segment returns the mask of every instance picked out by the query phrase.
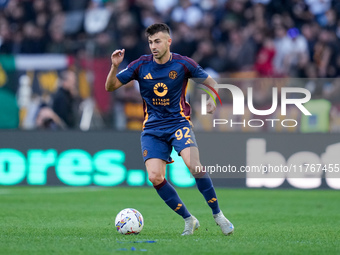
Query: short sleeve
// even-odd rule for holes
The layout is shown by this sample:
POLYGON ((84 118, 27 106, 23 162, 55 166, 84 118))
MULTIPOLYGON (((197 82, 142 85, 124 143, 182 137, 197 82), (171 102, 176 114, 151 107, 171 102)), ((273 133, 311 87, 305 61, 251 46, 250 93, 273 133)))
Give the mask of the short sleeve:
POLYGON ((116 76, 122 84, 126 84, 132 80, 136 79, 135 78, 135 70, 132 65, 127 65, 129 66, 119 72, 116 76))
POLYGON ((199 65, 198 64, 196 68, 194 68, 194 70, 192 71, 192 75, 193 77, 191 78, 201 78, 205 79, 209 76, 207 72, 199 65))
POLYGON ((205 79, 209 76, 207 72, 198 64, 192 59, 187 57, 184 58, 188 61, 187 67, 189 70, 191 74, 191 77, 189 78, 200 78, 205 79))

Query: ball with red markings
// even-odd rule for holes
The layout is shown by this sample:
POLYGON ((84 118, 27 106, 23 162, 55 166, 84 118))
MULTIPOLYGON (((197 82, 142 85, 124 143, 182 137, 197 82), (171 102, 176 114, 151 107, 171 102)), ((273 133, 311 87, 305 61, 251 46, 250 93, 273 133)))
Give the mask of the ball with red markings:
POLYGON ((142 231, 144 224, 144 220, 142 215, 138 210, 131 208, 127 208, 125 209, 124 209, 118 213, 115 219, 115 226, 118 232, 124 235, 137 234, 138 234, 142 231))

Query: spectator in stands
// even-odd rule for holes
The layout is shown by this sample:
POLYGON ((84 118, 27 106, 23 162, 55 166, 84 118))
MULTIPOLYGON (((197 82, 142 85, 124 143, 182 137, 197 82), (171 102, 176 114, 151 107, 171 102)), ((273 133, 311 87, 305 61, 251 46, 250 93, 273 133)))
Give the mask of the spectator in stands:
POLYGON ((71 71, 72 70, 67 70, 62 73, 60 78, 61 80, 61 85, 57 91, 53 98, 53 103, 52 110, 64 121, 68 128, 76 128, 76 121, 75 108, 77 92, 77 80, 75 72, 71 71))
POLYGON ((275 58, 275 65, 277 73, 285 75, 289 75, 293 77, 300 77, 302 72, 306 66, 309 60, 308 51, 308 46, 306 38, 301 34, 297 28, 292 28, 288 30, 286 36, 283 27, 277 27, 275 31, 276 34, 275 47, 277 54, 275 58))
POLYGON ((304 37, 306 38, 308 46, 308 51, 309 59, 312 60, 313 58, 313 51, 315 44, 317 40, 317 31, 319 28, 318 24, 306 23, 301 27, 301 31, 304 37))
POLYGON ((211 68, 215 71, 220 72, 222 71, 223 62, 217 57, 217 53, 215 49, 214 45, 212 41, 208 39, 205 39, 199 43, 197 51, 193 54, 192 58, 195 59, 198 64, 205 69, 210 68, 211 68))
POLYGON ((22 52, 22 47, 23 39, 23 34, 21 30, 19 29, 15 31, 13 36, 11 48, 5 53, 18 54, 21 52, 22 52))
POLYGON ((0 17, 0 53, 8 53, 12 51, 12 44, 10 30, 9 25, 6 19, 0 17))
POLYGON ((51 30, 50 36, 51 40, 47 46, 47 47, 46 51, 49 53, 62 54, 66 52, 67 48, 66 48, 67 46, 65 42, 65 36, 62 30, 54 29, 55 30, 51 30))
POLYGON ((325 13, 330 9, 331 5, 331 0, 305 0, 305 2, 308 6, 309 7, 309 11, 314 15, 317 22, 321 25, 325 25, 327 19, 325 13))
POLYGON ((332 48, 330 42, 331 42, 330 33, 326 29, 322 29, 320 33, 317 41, 313 49, 313 60, 317 67, 318 71, 318 76, 321 77, 327 77, 328 71, 329 67, 330 68, 329 64, 331 59, 332 52, 332 48))
POLYGON ((290 14, 293 19, 295 22, 296 27, 300 28, 306 23, 312 22, 314 17, 312 13, 309 11, 309 7, 308 6, 305 2, 304 0, 290 0, 290 14))
MULTIPOLYGON (((182 55, 188 56, 192 56, 196 50, 197 46, 197 41, 195 35, 195 31, 189 27, 189 26, 184 23, 179 23, 174 29, 172 32, 172 43, 171 47, 173 52, 176 52, 182 55)), ((197 58, 196 61, 197 63, 197 58)))
POLYGON ((183 22, 189 26, 190 27, 195 27, 199 25, 203 17, 203 14, 201 9, 196 6, 192 4, 190 0, 183 0, 179 2, 179 6, 176 6, 173 10, 171 14, 171 20, 178 23, 183 22))
POLYGON ((38 110, 36 118, 36 125, 38 129, 53 130, 62 130, 66 129, 66 125, 62 119, 49 107, 45 104, 43 104, 45 103, 41 104, 38 110))
POLYGON ((335 31, 337 23, 337 15, 335 11, 336 10, 331 9, 327 11, 325 15, 325 21, 323 25, 324 27, 329 29, 333 31, 335 31))
MULTIPOLYGON (((125 61, 129 63, 135 60, 137 55, 141 55, 145 52, 144 48, 145 44, 140 42, 138 39, 138 35, 135 33, 130 31, 121 35, 119 39, 119 46, 120 48, 124 48, 126 50, 125 57, 125 61)), ((106 54, 106 56, 111 53, 113 52, 110 48, 110 53, 106 54)))
POLYGON ((230 40, 226 47, 226 54, 224 57, 225 61, 225 70, 231 72, 240 71, 244 71, 253 69, 254 62, 255 58, 255 46, 245 39, 242 33, 242 29, 233 29, 230 33, 230 40))
POLYGON ((307 41, 297 28, 292 28, 288 30, 288 34, 289 42, 286 49, 287 51, 285 59, 285 62, 287 66, 287 69, 290 75, 294 77, 301 76, 301 71, 305 67, 309 60, 308 55, 308 46, 307 41))
POLYGON ((29 22, 24 24, 23 31, 24 38, 22 42, 21 52, 24 53, 44 53, 45 51, 47 40, 46 42, 45 31, 41 28, 37 27, 33 22, 29 22))
POLYGON ((264 41, 262 48, 258 52, 255 64, 255 68, 258 73, 261 77, 272 77, 274 74, 273 60, 275 56, 275 49, 273 40, 269 37, 267 37, 264 41))

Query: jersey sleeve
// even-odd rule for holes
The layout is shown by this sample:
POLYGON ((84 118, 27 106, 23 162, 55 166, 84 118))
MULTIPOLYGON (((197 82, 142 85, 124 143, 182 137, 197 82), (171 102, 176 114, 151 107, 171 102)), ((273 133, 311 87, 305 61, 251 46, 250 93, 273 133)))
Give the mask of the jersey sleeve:
POLYGON ((132 80, 133 80, 137 79, 138 73, 137 66, 139 65, 136 65, 136 61, 135 61, 133 62, 132 62, 124 69, 119 72, 116 76, 122 84, 126 84, 132 80))
POLYGON ((191 76, 190 78, 200 78, 205 79, 209 76, 207 72, 197 63, 192 59, 187 57, 186 56, 187 63, 188 61, 187 68, 189 69, 191 76))

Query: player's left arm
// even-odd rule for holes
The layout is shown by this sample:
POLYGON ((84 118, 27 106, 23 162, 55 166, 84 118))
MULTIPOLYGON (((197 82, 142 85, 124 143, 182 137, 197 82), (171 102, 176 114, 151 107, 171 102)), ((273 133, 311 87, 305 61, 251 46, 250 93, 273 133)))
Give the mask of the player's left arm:
MULTIPOLYGON (((209 75, 203 82, 203 84, 207 85, 215 89, 216 92, 218 92, 218 88, 216 88, 217 82, 209 75)), ((209 98, 207 101, 207 113, 213 114, 212 113, 216 110, 216 106, 214 102, 213 98, 209 98)), ((216 98, 216 94, 214 93, 211 94, 214 96, 214 100, 216 98)))
MULTIPOLYGON (((187 57, 186 60, 191 64, 186 65, 190 72, 191 79, 195 80, 199 83, 202 83, 208 87, 210 87, 216 91, 217 93, 217 91, 216 87, 217 83, 203 68, 192 59, 187 57), (202 82, 203 78, 205 80, 202 82)), ((209 98, 207 101, 207 113, 211 114, 215 111, 216 107, 214 100, 217 94, 212 91, 211 91, 214 98, 209 98)))

